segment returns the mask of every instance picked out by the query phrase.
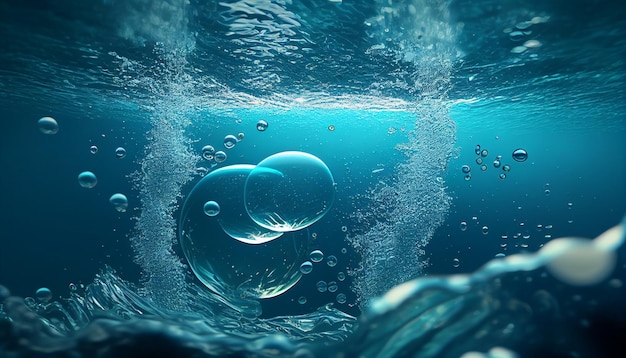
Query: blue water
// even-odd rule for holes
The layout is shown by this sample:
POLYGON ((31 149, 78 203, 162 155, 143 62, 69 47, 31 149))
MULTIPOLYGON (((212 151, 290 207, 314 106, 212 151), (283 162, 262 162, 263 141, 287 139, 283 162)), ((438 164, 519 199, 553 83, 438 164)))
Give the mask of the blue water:
MULTIPOLYGON (((173 356, 275 356, 458 357, 464 353, 501 347, 522 356, 608 356, 625 352, 619 338, 626 330, 623 246, 616 249, 616 264, 610 276, 593 285, 579 287, 562 283, 542 267, 527 272, 510 262, 493 276, 480 268, 497 255, 535 253, 553 239, 565 237, 594 238, 622 221, 626 212, 626 21, 626 7, 618 1, 522 1, 501 3, 488 1, 255 1, 133 1, 1 2, 0 7, 0 97, 4 129, 0 133, 2 203, 0 263, 0 282, 14 296, 0 306, 0 354, 59 356, 137 356, 158 353, 173 356), (334 268, 322 262, 285 294, 260 301, 261 316, 226 305, 193 276, 176 237, 179 208, 200 177, 199 166, 208 170, 234 164, 255 164, 274 153, 295 150, 310 153, 325 161, 338 188, 332 209, 308 229, 309 247, 339 258, 334 268), (206 143, 227 152, 228 160, 214 166, 199 156, 206 143), (59 133, 45 136, 37 127, 38 118, 52 116, 59 122, 59 133), (77 175, 86 169, 97 174, 98 186, 89 190, 78 186, 77 175), (116 212, 108 201, 116 191, 127 195, 130 208, 124 213, 116 212), (380 296, 396 285, 415 278, 407 296, 380 296), (33 300, 37 288, 48 287, 54 293, 51 302, 33 300), (497 156, 512 168, 504 180, 492 163, 497 156), (475 145, 488 150, 484 172, 476 162, 475 145), (225 135, 245 134, 232 150, 222 146, 225 135), (337 281, 337 292, 317 292, 316 283, 337 281), (460 284, 448 275, 473 273, 471 286, 460 284), (526 162, 513 161, 512 152, 521 147, 529 153, 526 162), (255 130, 260 118, 270 123, 265 132, 255 130), (128 152, 122 160, 113 154, 120 145, 128 152), (471 166, 471 179, 465 181, 461 166, 471 166), (346 294, 345 304, 335 300, 338 293, 346 294)), ((10 295, 0 291, 0 302, 10 295)))

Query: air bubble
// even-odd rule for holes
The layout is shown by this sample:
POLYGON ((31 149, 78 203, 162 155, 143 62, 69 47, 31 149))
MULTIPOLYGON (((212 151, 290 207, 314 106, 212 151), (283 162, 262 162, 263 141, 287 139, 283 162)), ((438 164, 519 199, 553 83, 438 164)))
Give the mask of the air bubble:
POLYGON ((80 186, 81 186, 85 188, 91 188, 95 187, 97 183, 97 179, 94 173, 93 173, 89 171, 84 171, 78 175, 78 179, 80 186))
POLYGON ((462 231, 466 231, 468 226, 466 221, 461 221, 460 225, 458 226, 460 226, 460 230, 462 231))
POLYGON ((318 292, 326 292, 328 287, 327 283, 326 282, 322 280, 323 281, 318 281, 316 285, 316 288, 318 292))
POLYGON ((328 291, 331 292, 336 292, 338 290, 338 286, 337 282, 334 281, 330 281, 328 284, 328 291))
POLYGON ((470 172, 471 171, 471 167, 468 165, 463 165, 461 169, 463 173, 467 173, 466 174, 470 172))
POLYGON ((488 226, 483 226, 482 228, 482 232, 484 235, 488 234, 489 229, 488 226))
POLYGON ((110 202, 118 212, 126 212, 126 211, 128 207, 128 202, 127 198, 124 194, 118 193, 116 193, 111 196, 109 200, 110 202))
POLYGON ((331 267, 332 267, 336 266, 337 262, 337 260, 336 256, 332 255, 329 255, 327 259, 327 265, 331 267))
POLYGON ((303 274, 308 274, 312 272, 313 266, 311 262, 309 261, 304 261, 300 266, 300 272, 303 274))
POLYGON ((210 145, 205 145, 202 149, 201 151, 203 159, 207 160, 209 161, 214 159, 215 151, 214 147, 210 145))
POLYGON ((487 157, 488 155, 488 150, 484 149, 483 149, 480 154, 483 157, 487 157))
POLYGON ((458 268, 460 265, 460 260, 458 258, 454 258, 452 263, 453 267, 458 268))
POLYGON ((481 151, 481 147, 480 145, 476 145, 475 149, 475 153, 476 155, 480 155, 481 151))
POLYGON ((528 154, 525 149, 519 148, 514 151, 513 150, 512 156, 514 160, 518 162, 522 162, 526 161, 528 157, 528 154))
POLYGON ((94 155, 98 152, 98 147, 96 145, 92 145, 90 148, 90 153, 94 155))
POLYGON ((344 281, 346 277, 344 272, 338 272, 337 277, 338 280, 340 281, 344 281))
POLYGON ((52 294, 51 290, 45 287, 41 287, 43 288, 39 288, 36 292, 35 295, 40 302, 47 303, 52 298, 52 294))
POLYGON ((126 156, 126 152, 125 148, 121 147, 117 147, 115 151, 115 156, 119 159, 121 159, 125 157, 126 156))
POLYGON ((235 147, 238 141, 237 137, 236 137, 233 135, 226 135, 223 142, 225 148, 227 149, 231 149, 235 147))
POLYGON ((342 293, 339 293, 336 298, 336 301, 340 304, 344 304, 346 301, 346 295, 342 293))
POLYGON ((298 299, 298 303, 302 305, 306 303, 307 302, 307 298, 304 296, 300 296, 298 299))
POLYGON ((267 130, 268 126, 268 122, 267 122, 264 120, 259 120, 256 125, 257 130, 261 132, 267 130))
POLYGON ((57 133, 59 128, 57 122, 54 118, 50 117, 43 117, 38 120, 38 126, 40 131, 45 134, 52 135, 57 133))
POLYGON ((221 151, 217 151, 214 155, 214 159, 216 163, 220 163, 224 162, 227 158, 227 156, 225 152, 221 151))
POLYGON ((315 250, 311 252, 309 256, 310 256, 310 260, 315 263, 318 263, 322 261, 324 257, 324 255, 322 251, 318 250, 315 250))

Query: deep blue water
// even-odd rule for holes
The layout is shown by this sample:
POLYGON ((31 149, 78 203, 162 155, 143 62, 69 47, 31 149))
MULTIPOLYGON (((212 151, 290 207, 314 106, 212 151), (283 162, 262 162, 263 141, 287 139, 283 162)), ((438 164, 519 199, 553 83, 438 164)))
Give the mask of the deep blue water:
MULTIPOLYGON (((186 344, 212 357, 221 353, 272 355, 271 344, 245 345, 236 339, 246 334, 249 341, 279 331, 295 342, 312 342, 311 354, 322 356, 343 351, 349 356, 457 356, 471 350, 485 352, 497 345, 530 356, 604 356, 610 348, 625 350, 618 337, 626 330, 626 313, 619 303, 624 297, 624 247, 619 248, 613 276, 591 287, 567 286, 539 270, 486 279, 466 293, 443 298, 420 291, 393 312, 361 311, 361 304, 406 279, 475 272, 496 255, 536 252, 551 239, 565 237, 593 238, 622 221, 626 212, 626 22, 626 7, 618 1, 507 1, 410 1, 395 3, 364 1, 151 2, 135 1, 1 2, 0 7, 0 88, 4 128, 0 133, 0 187, 4 188, 1 219, 0 282, 16 296, 32 298, 39 287, 48 287, 58 301, 70 306, 69 297, 99 297, 81 290, 70 294, 69 283, 91 285, 99 271, 112 288, 119 278, 137 286, 121 290, 127 294, 138 292, 150 305, 145 316, 193 335, 173 338, 172 354, 186 344), (156 160, 174 164, 194 155, 194 162, 174 185, 181 195, 163 198, 182 204, 200 176, 190 174, 199 166, 211 167, 199 154, 206 143, 222 149, 223 137, 237 132, 245 135, 220 166, 257 163, 273 153, 294 150, 311 153, 324 161, 332 173, 338 190, 331 211, 307 229, 318 236, 308 246, 338 257, 338 265, 314 264, 314 271, 281 296, 261 301, 264 318, 310 314, 345 293, 348 301, 333 307, 363 320, 351 327, 351 319, 328 313, 341 324, 291 331, 283 323, 251 321, 232 329, 232 313, 218 304, 194 312, 207 317, 207 328, 234 335, 228 340, 195 328, 182 310, 178 320, 165 304, 169 299, 141 289, 147 278, 160 276, 134 258, 143 253, 130 243, 142 234, 136 224, 151 205, 141 188, 169 187, 176 173, 143 163, 162 144, 171 150, 156 160), (391 229, 376 237, 403 241, 388 247, 386 263, 367 277, 358 267, 372 265, 353 244, 375 228, 382 221, 391 229), (376 331, 431 305, 451 314, 440 321, 440 331, 417 319, 383 333, 376 331), (51 115, 60 123, 57 135, 44 135, 37 127, 38 118, 51 115), (547 320, 537 303, 538 292, 549 292, 557 312, 547 320), (375 201, 366 192, 379 192, 385 183, 406 198, 375 201), (96 172, 99 184, 91 190, 78 186, 77 175, 85 170, 96 172), (114 192, 126 193, 130 207, 118 214, 107 201, 114 192), (445 304, 453 301, 468 312, 485 312, 484 322, 461 315, 445 304), (318 280, 338 281, 337 293, 316 292, 318 280), (485 172, 476 163, 475 145, 488 150, 485 172), (498 154, 511 168, 504 180, 497 176, 504 172, 492 164, 498 154), (529 309, 502 310, 489 305, 490 299, 529 309), (528 160, 516 163, 510 154, 519 147, 528 151, 528 160), (215 342, 223 351, 196 348, 203 338, 215 342), (516 327, 516 339, 500 333, 509 321, 516 327), (455 125, 453 136, 442 136, 441 122, 455 125), (255 130, 259 118, 270 123, 265 132, 255 130), (122 145, 128 155, 118 160, 113 151, 122 145), (471 166, 471 179, 465 181, 461 166, 471 166), (370 292, 353 288, 375 280, 370 292), (458 332, 453 322, 465 323, 470 332, 458 332), (351 273, 345 281, 336 280, 338 272, 351 273), (408 253, 415 246, 425 251, 420 256, 408 253), (214 318, 224 309, 224 321, 214 318)), ((13 344, 20 318, 12 316, 1 332, 0 353, 48 350, 60 356, 82 346, 43 340, 41 344, 13 344)), ((111 320, 125 322, 120 312, 140 304, 139 298, 117 303, 117 315, 106 312, 111 320)), ((92 305, 76 329, 87 326, 101 312, 92 305)), ((273 342, 278 356, 297 355, 293 347, 273 342)), ((172 256, 187 265, 176 237, 172 237, 172 256)), ((203 286, 186 267, 186 282, 201 291, 203 286)), ((84 349, 83 356, 120 353, 84 349)), ((214 302, 200 293, 196 305, 214 302)), ((137 338, 135 355, 148 345, 137 338)), ((37 312, 59 326, 41 306, 37 312)), ((106 343, 118 348, 113 332, 106 343)), ((150 334, 163 331, 138 324, 150 334)), ((178 221, 178 209, 167 215, 178 221)))

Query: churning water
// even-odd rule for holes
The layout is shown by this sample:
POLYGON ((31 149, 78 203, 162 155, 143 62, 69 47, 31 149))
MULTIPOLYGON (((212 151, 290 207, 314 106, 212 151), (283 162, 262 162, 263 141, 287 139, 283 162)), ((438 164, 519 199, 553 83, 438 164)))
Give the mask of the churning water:
POLYGON ((58 4, 10 0, 0 4, 2 44, 0 82, 4 116, 1 147, 3 200, 0 288, 0 356, 89 357, 93 356, 472 357, 556 356, 594 357, 626 352, 619 338, 626 332, 624 242, 626 203, 625 6, 617 1, 517 2, 418 0, 394 1, 299 0, 195 1, 182 0, 70 1, 58 4))

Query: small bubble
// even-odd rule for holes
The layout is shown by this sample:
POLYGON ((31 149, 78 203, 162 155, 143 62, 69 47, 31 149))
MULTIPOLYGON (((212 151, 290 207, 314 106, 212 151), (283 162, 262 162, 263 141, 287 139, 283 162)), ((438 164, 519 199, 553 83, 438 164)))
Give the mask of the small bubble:
POLYGON ((227 158, 227 156, 225 152, 221 151, 217 151, 214 155, 214 159, 216 163, 220 163, 224 162, 227 158))
POLYGON ((126 211, 128 206, 128 202, 127 198, 124 194, 118 193, 116 193, 111 196, 109 200, 110 202, 118 212, 124 212, 126 211))
POLYGON ((40 301, 45 303, 49 301, 52 297, 52 293, 51 290, 45 287, 42 287, 37 290, 35 294, 36 298, 40 301))
POLYGON ((525 47, 530 48, 538 48, 542 46, 542 44, 540 41, 536 40, 529 40, 524 43, 524 45, 525 47))
POLYGON ((481 147, 480 145, 476 145, 475 149, 475 153, 476 155, 480 155, 481 151, 481 147))
POLYGON ((218 203, 214 201, 208 201, 204 203, 203 209, 204 213, 208 216, 213 217, 219 214, 220 212, 220 207, 218 203))
POLYGON ((567 203, 568 209, 572 209, 573 205, 573 203, 571 202, 569 202, 567 203))
POLYGON ((513 159, 518 162, 522 162, 526 161, 528 157, 528 154, 525 149, 519 148, 515 150, 514 150, 512 154, 513 159))
POLYGON ((505 254, 503 253, 499 253, 494 256, 497 258, 501 258, 505 257, 505 254))
POLYGON ((90 148, 90 153, 94 155, 98 152, 98 147, 96 145, 92 145, 90 148))
POLYGON ((78 175, 78 180, 81 187, 87 188, 91 188, 95 187, 97 183, 97 179, 94 173, 93 173, 89 171, 84 171, 78 175))
POLYGON ((471 179, 471 174, 467 174, 464 176, 464 180, 466 181, 470 181, 471 179))
POLYGON ((516 54, 520 54, 526 52, 528 48, 525 46, 514 46, 510 51, 511 53, 516 54))
POLYGON ((126 152, 125 148, 121 147, 117 147, 115 151, 115 154, 118 159, 121 159, 125 157, 126 156, 126 152))
POLYGON ((338 290, 338 286, 337 282, 334 281, 330 281, 328 284, 328 291, 331 292, 336 292, 338 290))
POLYGON ((338 260, 337 260, 336 256, 332 255, 329 255, 327 259, 327 265, 331 267, 337 266, 336 265, 338 260))
POLYGON ((463 165, 461 169, 463 173, 469 173, 471 171, 471 167, 468 165, 463 165))
POLYGON ((518 42, 516 41, 520 41, 525 37, 523 32, 519 31, 513 31, 509 33, 509 38, 513 41, 518 42))
POLYGON ((341 229, 342 232, 347 232, 347 226, 342 226, 341 229))
POLYGON ((476 157, 476 164, 480 165, 483 164, 483 160, 482 157, 478 157, 477 159, 476 157))
POLYGON ((533 22, 531 21, 523 21, 516 24, 516 28, 520 30, 526 30, 532 26, 533 24, 533 22))
POLYGON ((344 281, 346 277, 344 272, 339 272, 337 275, 337 279, 340 281, 344 281))
POLYGON ((316 285, 316 288, 318 292, 326 292, 328 287, 327 283, 326 282, 322 280, 323 281, 318 281, 316 285))
POLYGON ((506 174, 504 173, 500 173, 499 176, 500 179, 502 180, 506 179, 506 174))
POLYGON ((324 256, 323 252, 319 250, 314 250, 309 255, 312 262, 317 263, 321 262, 323 260, 324 256))
POLYGON ((309 261, 305 261, 300 265, 300 269, 301 273, 306 274, 308 274, 312 272, 313 266, 311 262, 309 261))
POLYGON ((210 145, 205 145, 202 149, 201 151, 203 159, 207 160, 209 161, 214 159, 215 151, 214 147, 210 145))
POLYGON ((224 139, 224 146, 226 149, 230 149, 234 148, 238 141, 237 139, 238 138, 233 135, 226 135, 224 139))
POLYGON ((458 258, 454 258, 452 263, 453 267, 458 268, 460 265, 460 260, 458 258))
POLYGON ((346 248, 342 248, 341 251, 342 254, 346 254, 347 253, 347 249, 346 248))
POLYGON ((40 131, 45 134, 52 135, 57 133, 59 128, 57 122, 54 118, 50 117, 43 117, 38 120, 38 126, 40 131))
POLYGON ((539 224, 536 226, 537 231, 541 231, 543 227, 543 225, 539 224))
POLYGON ((336 298, 337 302, 340 304, 344 304, 346 301, 346 295, 342 293, 339 293, 336 298))
POLYGON ((483 149, 480 154, 483 157, 487 157, 488 155, 488 150, 484 149, 483 149))
POLYGON ((508 172, 511 170, 511 166, 508 164, 504 164, 502 168, 503 171, 508 172))
POLYGON ((329 131, 333 131, 335 130, 335 126, 333 125, 329 125, 328 128, 329 131))
POLYGON ((549 196, 551 193, 550 189, 545 189, 544 192, 546 196, 549 196))
POLYGON ((237 134, 237 138, 239 142, 240 141, 244 139, 245 135, 243 132, 241 132, 237 134))
POLYGON ((70 283, 68 287, 69 287, 69 290, 73 292, 77 291, 77 287, 74 283, 70 283))
POLYGON ((486 164, 482 164, 480 168, 482 170, 480 171, 485 171, 487 170, 487 166, 486 164))
POLYGON ((501 164, 500 160, 496 159, 495 161, 494 159, 493 165, 495 168, 499 168, 501 165, 501 164))
POLYGON ((489 228, 488 230, 488 226, 483 226, 482 228, 482 232, 484 235, 488 234, 489 228))
POLYGON ((268 126, 268 122, 267 122, 264 120, 259 120, 256 125, 257 130, 261 132, 267 130, 268 126))
POLYGON ((314 231, 311 235, 312 238, 315 239, 317 238, 318 234, 315 232, 314 231))
POLYGON ((460 230, 462 231, 466 231, 468 226, 466 221, 461 221, 460 226, 460 230))
POLYGON ((304 296, 300 296, 298 299, 298 303, 302 305, 305 304, 306 304, 307 300, 308 299, 304 296))

